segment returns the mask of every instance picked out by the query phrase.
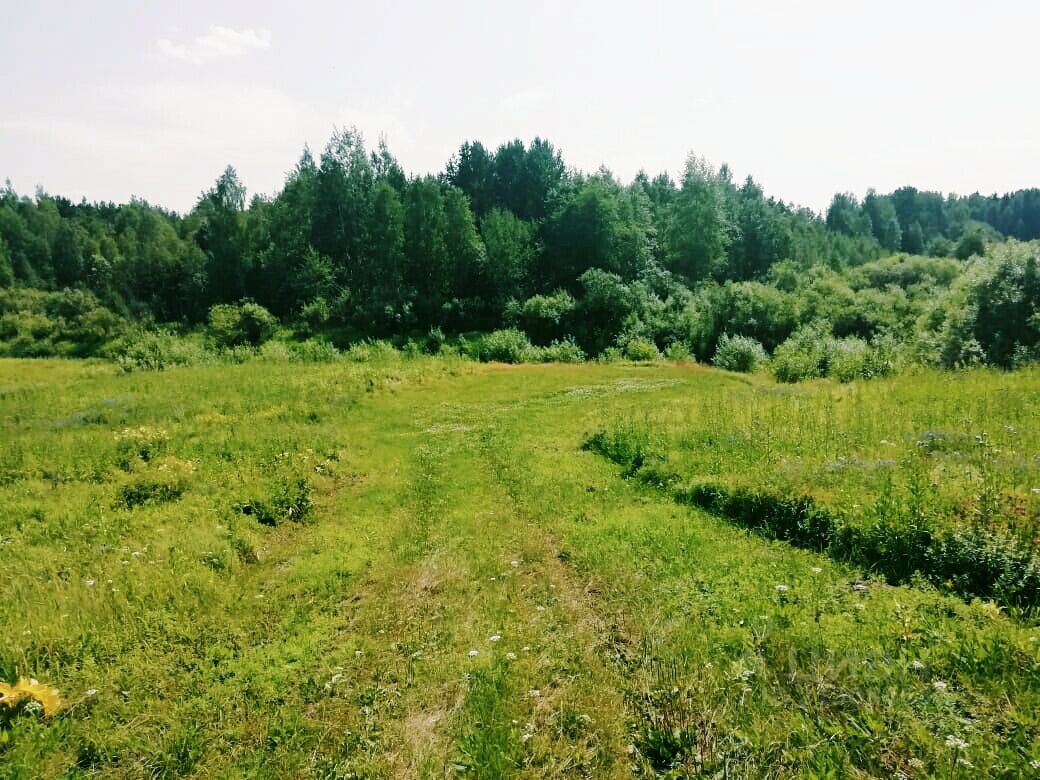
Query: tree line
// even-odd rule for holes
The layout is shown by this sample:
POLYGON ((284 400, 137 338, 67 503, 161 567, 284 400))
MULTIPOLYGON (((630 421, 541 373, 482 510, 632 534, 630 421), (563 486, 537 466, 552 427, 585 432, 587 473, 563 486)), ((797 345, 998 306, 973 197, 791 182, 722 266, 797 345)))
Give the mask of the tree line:
POLYGON ((867 346, 897 342, 923 362, 1020 364, 1040 349, 1040 321, 1033 314, 1040 296, 1033 249, 1009 251, 971 275, 962 261, 985 252, 987 243, 1007 235, 1022 239, 1040 237, 1040 190, 1026 190, 1003 196, 947 196, 906 187, 887 195, 838 193, 824 216, 768 196, 752 178, 734 183, 730 170, 691 155, 678 181, 641 172, 626 185, 605 168, 589 174, 569 168, 549 140, 511 141, 492 150, 477 142, 464 142, 439 175, 408 176, 383 142, 370 151, 355 129, 336 130, 317 158, 306 148, 278 193, 249 197, 234 168, 228 167, 185 215, 135 200, 125 204, 74 202, 41 191, 31 198, 0 190, 0 289, 0 337, 5 355, 92 354, 122 331, 116 320, 185 331, 205 322, 212 333, 267 333, 280 324, 303 336, 322 335, 341 345, 362 339, 513 330, 495 349, 514 358, 533 344, 547 355, 603 354, 608 349, 642 356, 672 349, 712 360, 721 342, 727 351, 745 350, 737 363, 753 362, 794 336, 805 371, 823 372, 832 358, 810 354, 832 336, 831 353, 855 351, 868 366, 867 346), (991 281, 1007 312, 985 298, 991 281))

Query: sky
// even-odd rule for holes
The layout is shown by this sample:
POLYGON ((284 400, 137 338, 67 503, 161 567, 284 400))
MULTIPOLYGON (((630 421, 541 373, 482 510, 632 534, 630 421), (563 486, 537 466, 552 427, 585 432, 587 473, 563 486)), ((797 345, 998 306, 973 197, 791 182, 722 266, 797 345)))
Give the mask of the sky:
POLYGON ((679 173, 690 152, 730 167, 738 180, 752 174, 770 195, 821 211, 836 191, 889 191, 903 185, 963 194, 1040 186, 1040 58, 1037 54, 1040 3, 1029 1, 836 0, 635 2, 355 1, 273 3, 184 0, 171 3, 0 0, 0 48, 6 73, 0 84, 0 176, 26 195, 38 188, 74 199, 127 201, 132 196, 179 211, 187 211, 230 163, 252 193, 276 193, 306 144, 318 154, 336 126, 357 126, 371 146, 382 136, 408 173, 438 173, 464 140, 479 140, 491 148, 513 138, 548 137, 572 167, 592 172, 604 165, 626 183, 639 171, 679 173))

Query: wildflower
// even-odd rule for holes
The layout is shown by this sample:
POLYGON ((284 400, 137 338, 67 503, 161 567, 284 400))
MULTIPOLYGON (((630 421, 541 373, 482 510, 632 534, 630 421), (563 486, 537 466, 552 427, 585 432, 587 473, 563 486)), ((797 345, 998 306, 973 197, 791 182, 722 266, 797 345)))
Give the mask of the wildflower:
POLYGON ((629 755, 634 754, 636 749, 634 744, 630 743, 627 746, 626 750, 629 755))
POLYGON ((869 590, 869 586, 864 583, 855 583, 852 585, 852 589, 857 592, 865 592, 869 590))
POLYGON ((86 581, 85 579, 85 584, 89 587, 93 587, 95 584, 95 580, 93 579, 87 579, 86 581))
POLYGON ((531 698, 538 698, 541 694, 539 689, 531 689, 527 692, 527 696, 531 698))
POLYGON ((775 584, 775 590, 781 593, 786 593, 789 589, 786 584, 775 584))
POLYGON ((937 691, 945 691, 948 687, 946 682, 939 680, 933 681, 933 688, 937 691))
POLYGON ((820 573, 824 570, 820 567, 816 566, 812 568, 812 572, 818 574, 820 573))
POLYGON ((522 651, 526 652, 531 650, 530 646, 526 646, 526 645, 522 647, 522 651))
POLYGON ((87 697, 92 697, 98 694, 98 689, 94 688, 90 688, 85 692, 87 697))
POLYGON ((1030 761, 1030 767, 1036 770, 1040 770, 1040 760, 1034 760, 1030 761))
POLYGON ((521 561, 513 559, 515 560, 511 560, 510 565, 515 568, 516 567, 520 566, 520 562, 521 561))
POLYGON ((527 732, 523 734, 521 738, 523 742, 526 742, 530 740, 533 736, 533 734, 527 732))
POLYGON ((468 653, 469 657, 475 657, 479 654, 479 650, 475 649, 471 649, 468 653))
POLYGON ((968 747, 968 743, 962 739, 959 738, 952 735, 947 735, 945 742, 946 746, 958 750, 963 750, 968 747))
POLYGON ((500 635, 496 634, 489 637, 489 641, 492 642, 496 642, 500 641, 501 637, 500 635))
POLYGON ((515 660, 517 657, 516 653, 512 652, 507 652, 505 656, 507 660, 515 660))
POLYGON ((713 668, 713 663, 709 662, 705 664, 705 668, 710 670, 711 669, 713 668))
POLYGON ((537 607, 536 605, 536 611, 540 612, 544 612, 546 609, 546 607, 542 605, 538 605, 537 607))
POLYGON ((142 557, 143 553, 140 551, 134 551, 131 553, 132 557, 138 557, 136 558, 142 557))
POLYGON ((0 683, 0 705, 15 707, 21 702, 25 701, 30 704, 34 703, 41 708, 45 717, 51 717, 61 706, 60 696, 58 691, 33 679, 20 678, 14 685, 0 683))
POLYGON ((914 660, 911 664, 911 668, 918 671, 925 669, 925 665, 919 660, 914 660))
POLYGON ((964 766, 969 768, 973 768, 975 766, 969 761, 963 757, 957 757, 956 763, 964 766))

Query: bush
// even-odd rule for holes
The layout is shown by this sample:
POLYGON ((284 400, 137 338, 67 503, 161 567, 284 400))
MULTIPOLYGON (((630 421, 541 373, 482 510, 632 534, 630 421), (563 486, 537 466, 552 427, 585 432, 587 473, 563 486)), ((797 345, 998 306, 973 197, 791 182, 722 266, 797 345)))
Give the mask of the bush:
POLYGON ((303 330, 309 333, 314 333, 321 329, 329 320, 331 315, 331 310, 327 300, 323 297, 319 296, 314 299, 302 307, 299 319, 303 330))
POLYGON ((682 361, 690 359, 691 353, 687 345, 681 341, 676 340, 671 342, 667 347, 665 351, 665 355, 669 360, 676 361, 682 361))
POLYGON ((123 371, 150 370, 159 371, 175 366, 200 365, 215 362, 215 356, 199 344, 165 331, 136 330, 124 336, 104 351, 104 355, 114 360, 123 371))
POLYGON ((774 374, 778 381, 791 383, 815 378, 830 377, 842 382, 885 376, 892 373, 895 367, 894 346, 882 338, 869 343, 855 337, 835 338, 822 325, 816 324, 800 329, 776 349, 772 362, 774 374))
POLYGON ((764 348, 757 340, 740 335, 734 336, 723 334, 719 339, 712 362, 716 367, 726 370, 745 373, 756 371, 763 363, 768 362, 768 356, 764 348))
POLYGON ((332 362, 340 357, 340 352, 334 345, 322 339, 309 339, 302 342, 289 343, 287 347, 290 360, 295 362, 314 363, 332 362))
POLYGON ((528 357, 528 361, 547 363, 553 362, 562 363, 581 363, 587 358, 584 352, 571 338, 559 341, 555 341, 545 347, 532 347, 528 357))
POLYGON ((278 325, 276 318, 264 307, 252 302, 245 302, 238 305, 220 304, 212 307, 209 312, 209 332, 217 346, 221 348, 230 348, 238 346, 258 346, 268 340, 274 333, 278 325))
POLYGON ((260 499, 255 499, 243 505, 241 509, 244 514, 254 516, 260 524, 274 527, 285 521, 301 523, 307 519, 312 508, 312 487, 305 478, 278 480, 268 495, 260 499))
POLYGON ((562 321, 574 310, 576 303, 573 297, 564 290, 558 290, 551 295, 536 295, 521 303, 512 300, 507 304, 505 312, 507 323, 511 323, 531 336, 536 343, 545 344, 560 334, 562 321))
POLYGON ((346 359, 355 362, 367 363, 380 361, 397 360, 400 356, 398 352, 390 342, 383 340, 377 341, 363 341, 351 345, 343 354, 346 359))
POLYGON ((531 353, 532 345, 524 333, 515 329, 501 329, 488 334, 480 339, 476 357, 483 362, 521 363, 525 361, 531 353))
POLYGON ((629 360, 642 362, 659 360, 661 357, 661 353, 654 342, 638 338, 634 338, 626 342, 622 348, 624 357, 629 360))

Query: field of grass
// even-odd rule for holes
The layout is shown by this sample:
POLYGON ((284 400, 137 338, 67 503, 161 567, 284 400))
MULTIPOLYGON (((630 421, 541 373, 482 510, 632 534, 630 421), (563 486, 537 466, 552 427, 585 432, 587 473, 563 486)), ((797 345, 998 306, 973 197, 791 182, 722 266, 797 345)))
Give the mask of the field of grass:
POLYGON ((1040 631, 1028 598, 969 600, 958 585, 914 576, 895 586, 846 550, 748 530, 725 512, 733 496, 802 496, 854 529, 892 518, 935 536, 968 530, 1033 553, 1040 486, 1040 372, 924 374, 840 387, 826 382, 791 388, 686 364, 514 366, 385 355, 374 361, 305 365, 274 361, 123 374, 103 362, 0 360, 0 683, 31 677, 60 691, 62 708, 47 718, 34 705, 0 708, 0 777, 761 777, 1034 777, 1040 769, 1040 631), (718 501, 686 500, 707 483, 718 501))

